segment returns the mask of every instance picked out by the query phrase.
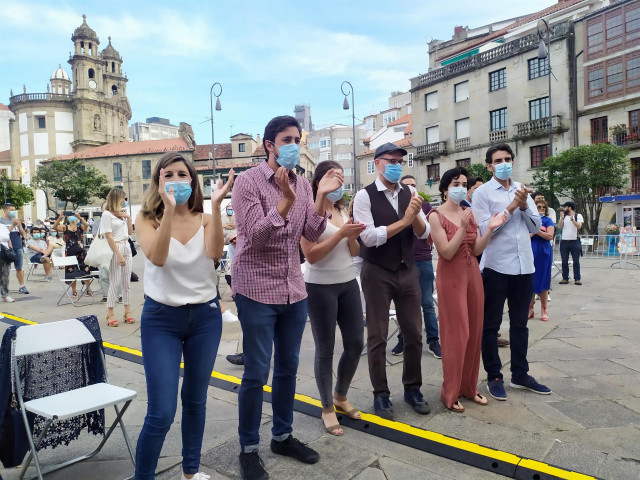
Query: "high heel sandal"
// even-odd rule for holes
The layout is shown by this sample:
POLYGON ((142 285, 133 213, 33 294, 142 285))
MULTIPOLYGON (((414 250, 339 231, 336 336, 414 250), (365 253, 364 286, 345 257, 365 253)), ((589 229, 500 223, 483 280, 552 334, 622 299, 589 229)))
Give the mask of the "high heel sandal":
MULTIPOLYGON (((324 415, 329 415, 333 412, 322 412, 321 417, 325 427, 326 431, 332 435, 337 436, 341 436, 345 433, 342 428, 336 417, 336 423, 329 424, 328 426, 324 415)), ((334 413, 335 416, 335 412, 334 413)))
POLYGON ((534 299, 530 304, 529 309, 528 319, 533 319, 535 316, 534 305, 535 307, 535 296, 534 299))
POLYGON ((107 325, 110 327, 118 327, 119 325, 118 321, 117 320, 114 315, 107 315, 107 325))
POLYGON ((347 399, 343 400, 338 400, 334 397, 333 403, 335 408, 339 410, 337 411, 343 412, 350 418, 356 420, 360 420, 361 418, 360 412, 358 408, 353 407, 347 399))
POLYGON ((123 315, 123 319, 126 324, 134 324, 135 322, 135 318, 130 315, 132 314, 128 313, 126 313, 123 315))
POLYGON ((549 321, 549 317, 547 313, 547 303, 541 301, 542 305, 541 310, 542 310, 541 321, 545 322, 549 321))

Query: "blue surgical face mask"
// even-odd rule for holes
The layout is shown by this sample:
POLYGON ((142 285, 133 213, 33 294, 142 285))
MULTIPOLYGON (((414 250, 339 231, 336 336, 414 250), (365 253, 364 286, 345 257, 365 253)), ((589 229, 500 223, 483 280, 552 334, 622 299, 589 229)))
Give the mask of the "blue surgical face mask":
POLYGON ((125 208, 129 205, 127 200, 125 200, 122 206, 122 208, 125 208))
POLYGON ((504 181, 508 179, 511 175, 512 171, 512 162, 502 162, 502 163, 494 165, 495 176, 499 179, 504 181))
POLYGON ((233 214, 233 209, 227 209, 226 212, 228 216, 232 216, 233 214))
POLYGON ((73 223, 78 221, 78 218, 74 216, 69 216, 68 218, 69 222, 73 223))
POLYGON ((459 204, 466 197, 467 191, 466 187, 460 186, 454 186, 449 188, 448 196, 454 203, 459 204))
POLYGON ((295 166, 299 165, 300 161, 300 146, 294 143, 289 144, 285 144, 278 147, 278 156, 275 161, 281 166, 283 166, 286 170, 291 171, 295 166))
POLYGON ((336 202, 340 200, 343 196, 344 192, 344 187, 342 186, 337 189, 327 194, 326 198, 330 200, 332 202, 336 202))
POLYGON ((190 197, 192 192, 191 183, 190 181, 173 181, 171 182, 165 182, 165 187, 168 194, 170 193, 170 188, 173 187, 173 194, 177 205, 181 205, 187 202, 190 197))
POLYGON ((39 233, 35 233, 34 235, 33 233, 33 238, 36 239, 40 239, 42 236, 43 235, 39 233))
POLYGON ((57 232, 55 231, 51 231, 50 234, 50 236, 56 237, 57 236, 57 232))
POLYGON ((398 164, 394 165, 387 163, 383 175, 389 182, 396 183, 399 181, 402 175, 402 166, 398 164))
POLYGON ((13 219, 17 218, 17 213, 19 212, 15 211, 10 211, 9 213, 9 217, 13 219))

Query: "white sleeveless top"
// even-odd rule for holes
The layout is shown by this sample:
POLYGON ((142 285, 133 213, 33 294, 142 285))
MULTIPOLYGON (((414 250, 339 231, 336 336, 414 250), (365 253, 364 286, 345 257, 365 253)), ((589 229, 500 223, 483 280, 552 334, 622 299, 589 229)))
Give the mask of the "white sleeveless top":
MULTIPOLYGON (((329 254, 313 265, 306 261, 304 265, 304 279, 306 283, 323 284, 336 284, 348 282, 355 279, 355 271, 352 256, 349 249, 347 238, 343 238, 329 254)), ((318 239, 318 243, 323 241, 337 232, 340 228, 327 221, 327 225, 325 230, 318 239)), ((343 213, 341 213, 345 222, 350 219, 343 213)))
POLYGON ((182 306, 188 304, 198 304, 210 301, 217 297, 216 276, 214 261, 207 257, 205 249, 204 228, 202 224, 193 237, 184 245, 174 238, 170 239, 169 251, 165 263, 161 268, 155 265, 145 257, 144 288, 145 294, 158 302, 171 306, 182 306))

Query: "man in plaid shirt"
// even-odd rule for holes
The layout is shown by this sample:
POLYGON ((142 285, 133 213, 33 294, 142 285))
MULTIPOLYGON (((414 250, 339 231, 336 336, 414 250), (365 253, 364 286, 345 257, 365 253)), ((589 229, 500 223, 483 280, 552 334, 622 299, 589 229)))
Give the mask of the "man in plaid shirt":
POLYGON ((272 395, 273 421, 271 449, 274 453, 291 456, 304 463, 316 463, 319 458, 318 453, 292 437, 293 406, 300 346, 307 315, 307 295, 300 265, 299 246, 301 236, 315 243, 326 227, 327 212, 323 209, 326 195, 343 185, 343 173, 338 170, 330 170, 319 184, 315 205, 309 182, 294 171, 299 162, 301 129, 297 120, 289 115, 272 118, 265 129, 263 143, 268 160, 238 176, 233 189, 232 203, 236 218, 238 236, 232 270, 232 289, 243 331, 243 349, 245 357, 245 369, 239 393, 239 437, 241 446, 240 461, 242 477, 251 480, 269 478, 258 455, 259 431, 261 422, 263 385, 268 381, 272 348, 275 344, 272 395))

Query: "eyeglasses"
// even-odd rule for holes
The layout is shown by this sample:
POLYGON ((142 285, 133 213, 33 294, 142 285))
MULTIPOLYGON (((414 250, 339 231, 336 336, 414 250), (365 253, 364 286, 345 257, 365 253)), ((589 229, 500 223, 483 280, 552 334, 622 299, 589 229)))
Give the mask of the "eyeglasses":
POLYGON ((541 210, 544 211, 545 209, 546 208, 542 206, 538 206, 537 209, 537 210, 541 210))
POLYGON ((377 157, 381 160, 383 160, 393 165, 400 164, 398 165, 402 165, 404 162, 404 160, 403 159, 399 159, 382 157, 377 157))

